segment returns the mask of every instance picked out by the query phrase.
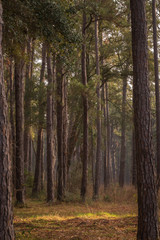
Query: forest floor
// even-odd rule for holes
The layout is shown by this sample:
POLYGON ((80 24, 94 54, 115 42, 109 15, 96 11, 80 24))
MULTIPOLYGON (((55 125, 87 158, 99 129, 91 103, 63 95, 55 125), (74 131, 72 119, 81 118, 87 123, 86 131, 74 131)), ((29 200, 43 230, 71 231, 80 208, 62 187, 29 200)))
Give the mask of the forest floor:
POLYGON ((135 197, 135 193, 131 191, 127 200, 126 200, 128 192, 124 198, 124 192, 121 192, 121 198, 111 202, 108 196, 104 201, 93 202, 91 200, 84 204, 79 202, 55 203, 53 206, 49 205, 43 201, 40 201, 28 199, 27 204, 25 208, 14 208, 14 222, 16 235, 16 239, 21 240, 45 240, 49 239, 56 240, 58 239, 63 240, 105 240, 109 239, 116 240, 132 240, 136 239, 137 217, 137 205, 135 197))

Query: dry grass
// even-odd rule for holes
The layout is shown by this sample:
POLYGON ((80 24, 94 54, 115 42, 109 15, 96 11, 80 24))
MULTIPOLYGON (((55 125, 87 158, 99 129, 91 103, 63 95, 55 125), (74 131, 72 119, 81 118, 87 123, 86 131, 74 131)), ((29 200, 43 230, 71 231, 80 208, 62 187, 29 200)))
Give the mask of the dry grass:
POLYGON ((14 220, 17 239, 40 240, 54 239, 69 240, 69 239, 76 240, 100 240, 115 239, 124 240, 128 239, 132 240, 136 239, 137 209, 135 190, 128 187, 121 190, 117 187, 115 189, 110 187, 105 195, 107 201, 102 201, 94 202, 88 199, 86 205, 79 202, 56 204, 56 203, 51 207, 44 202, 29 200, 27 202, 27 207, 22 209, 16 208, 14 210, 15 216, 14 220))

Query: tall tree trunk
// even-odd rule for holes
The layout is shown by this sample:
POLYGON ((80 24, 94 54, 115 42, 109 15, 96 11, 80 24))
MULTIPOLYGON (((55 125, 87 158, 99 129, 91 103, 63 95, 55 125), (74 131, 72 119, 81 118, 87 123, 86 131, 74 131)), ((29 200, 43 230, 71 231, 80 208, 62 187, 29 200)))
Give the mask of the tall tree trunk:
POLYGON ((46 45, 47 44, 43 43, 42 50, 42 62, 40 78, 40 84, 39 101, 39 122, 37 140, 37 148, 36 159, 36 163, 34 179, 33 187, 32 192, 33 195, 40 191, 41 189, 41 166, 43 161, 42 157, 43 145, 43 122, 44 116, 43 99, 42 86, 44 83, 45 68, 46 60, 46 45))
POLYGON ((136 149, 137 176, 138 194, 138 227, 137 240, 155 240, 159 239, 158 226, 157 201, 157 189, 156 184, 152 145, 151 127, 150 104, 149 84, 148 75, 148 56, 147 33, 146 15, 145 8, 145 0, 130 0, 131 8, 132 30, 132 41, 133 63, 133 96, 134 118, 136 149))
POLYGON ((104 126, 105 130, 104 141, 104 148, 105 146, 104 153, 104 192, 109 184, 110 180, 110 131, 109 114, 108 97, 108 83, 104 84, 103 89, 104 112, 104 126))
POLYGON ((153 34, 154 52, 154 62, 155 80, 155 85, 156 103, 156 129, 157 151, 156 155, 157 159, 157 171, 158 183, 160 180, 160 104, 159 87, 159 80, 158 59, 158 55, 157 38, 157 28, 156 11, 156 0, 152 0, 152 9, 153 27, 153 34))
POLYGON ((2 44, 2 26, 3 22, 2 19, 2 5, 1 0, 0 1, 0 239, 14 240, 15 238, 13 226, 12 200, 11 179, 12 174, 11 173, 11 161, 9 153, 9 123, 7 117, 8 112, 7 109, 7 105, 5 89, 5 85, 3 77, 3 65, 2 44))
POLYGON ((16 159, 15 161, 16 153, 16 149, 15 140, 16 142, 15 134, 15 130, 14 113, 14 106, 15 108, 14 103, 15 103, 14 100, 14 81, 13 64, 13 60, 11 57, 10 64, 10 116, 11 132, 11 148, 12 156, 11 154, 12 160, 12 174, 13 182, 13 186, 16 187, 16 159))
POLYGON ((47 64, 48 80, 47 99, 47 202, 53 202, 54 200, 54 182, 53 175, 54 171, 55 157, 53 143, 53 78, 51 66, 51 57, 49 52, 49 48, 48 46, 47 59, 47 64))
POLYGON ((67 144, 68 136, 68 114, 67 97, 67 80, 65 75, 64 77, 63 84, 62 88, 63 87, 63 118, 63 182, 64 194, 65 196, 65 191, 66 191, 68 175, 67 173, 68 157, 68 147, 67 149, 68 142, 67 144))
POLYGON ((123 90, 122 107, 122 118, 121 122, 122 120, 121 127, 121 148, 120 165, 119 182, 120 187, 122 187, 124 186, 125 170, 125 164, 126 148, 126 138, 125 134, 126 130, 126 102, 127 86, 127 79, 128 78, 124 77, 123 82, 123 90))
POLYGON ((16 197, 17 203, 24 204, 24 75, 23 77, 24 71, 24 60, 23 60, 16 56, 15 61, 15 95, 16 115, 16 197))
POLYGON ((24 136, 24 167, 26 171, 28 171, 29 159, 29 140, 30 138, 29 133, 30 129, 31 111, 31 99, 30 94, 31 88, 30 90, 31 84, 31 49, 31 40, 29 39, 27 43, 27 53, 28 59, 26 65, 25 83, 25 103, 24 108, 25 112, 24 113, 25 119, 24 136))
POLYGON ((57 194, 57 198, 59 201, 63 200, 64 196, 63 181, 63 102, 63 95, 62 91, 63 81, 63 77, 62 64, 60 59, 58 56, 57 63, 57 134, 58 152, 58 181, 57 194))
POLYGON ((100 115, 101 105, 100 103, 101 99, 100 82, 100 75, 99 58, 99 48, 98 25, 98 18, 99 17, 95 16, 95 43, 96 61, 96 74, 98 78, 97 89, 97 121, 96 119, 97 125, 97 143, 96 160, 95 178, 95 183, 94 194, 93 198, 96 199, 99 197, 100 178, 100 172, 101 154, 101 120, 100 115))
MULTIPOLYGON (((82 175, 81 192, 81 196, 83 201, 85 201, 87 189, 87 175, 88 155, 88 104, 87 93, 84 93, 82 97, 83 97, 83 147, 82 164, 83 164, 82 171, 82 175)), ((86 13, 84 9, 83 11, 83 15, 82 32, 83 41, 82 48, 82 53, 81 57, 82 67, 82 82, 85 88, 86 85, 87 87, 87 78, 86 59, 86 13)), ((84 0, 84 6, 86 3, 86 1, 84 0)))

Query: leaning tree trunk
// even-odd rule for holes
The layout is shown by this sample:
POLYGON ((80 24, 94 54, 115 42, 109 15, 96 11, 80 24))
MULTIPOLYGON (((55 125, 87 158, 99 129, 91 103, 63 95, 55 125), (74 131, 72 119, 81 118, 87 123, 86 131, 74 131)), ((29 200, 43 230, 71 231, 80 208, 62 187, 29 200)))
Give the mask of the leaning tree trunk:
POLYGON ((157 38, 157 29, 156 12, 156 0, 152 0, 152 8, 153 26, 153 34, 154 52, 154 62, 155 80, 155 85, 156 103, 156 136, 157 144, 156 142, 157 150, 156 156, 157 158, 157 170, 158 184, 160 180, 160 104, 159 87, 159 80, 158 59, 158 55, 157 38))
POLYGON ((119 182, 120 187, 122 187, 124 186, 125 170, 125 164, 126 148, 126 138, 125 134, 126 130, 126 101, 127 85, 127 79, 128 78, 124 77, 123 82, 123 90, 122 107, 122 116, 121 133, 121 148, 120 165, 119 182))
POLYGON ((101 103, 100 105, 101 97, 100 84, 99 80, 100 81, 99 77, 100 77, 99 57, 99 45, 98 28, 98 18, 99 17, 95 16, 95 43, 96 61, 96 74, 98 78, 97 89, 96 88, 97 94, 97 121, 96 119, 97 127, 97 143, 96 160, 95 178, 95 185, 94 189, 93 198, 96 199, 99 197, 100 177, 100 173, 101 149, 101 121, 100 117, 101 103))
POLYGON ((133 64, 133 96, 134 118, 136 149, 137 176, 138 198, 138 227, 137 240, 159 240, 158 225, 157 202, 157 188, 156 184, 153 154, 152 145, 151 124, 150 103, 149 85, 148 74, 148 56, 147 33, 146 15, 145 6, 145 0, 130 0, 131 8, 132 30, 132 42, 133 64))
POLYGON ((15 239, 13 225, 12 201, 11 178, 12 174, 11 173, 11 161, 9 153, 9 123, 7 117, 8 112, 7 109, 7 105, 5 89, 5 85, 3 77, 3 65, 2 44, 2 23, 3 25, 2 16, 2 4, 0 0, 0 239, 13 240, 15 239))
POLYGON ((20 57, 16 57, 15 60, 15 95, 16 115, 16 197, 17 203, 22 204, 23 206, 24 202, 24 75, 23 77, 24 71, 24 60, 20 59, 20 57))
POLYGON ((39 124, 38 128, 37 145, 36 162, 34 180, 32 192, 33 195, 41 191, 41 167, 43 163, 42 155, 43 147, 43 124, 44 114, 43 91, 44 77, 45 73, 46 55, 46 45, 47 44, 43 43, 42 50, 42 62, 40 78, 40 82, 39 101, 39 124))
MULTIPOLYGON (((88 104, 87 93, 84 93, 83 96, 83 147, 82 164, 83 164, 82 171, 82 175, 81 192, 81 196, 83 201, 85 201, 86 194, 87 190, 87 173, 88 155, 88 104)), ((83 14, 82 33, 83 40, 82 49, 82 54, 81 58, 82 66, 82 82, 85 88, 86 85, 87 87, 87 78, 86 59, 86 14, 84 9, 83 14)), ((86 4, 86 1, 84 0, 84 4, 86 4)))

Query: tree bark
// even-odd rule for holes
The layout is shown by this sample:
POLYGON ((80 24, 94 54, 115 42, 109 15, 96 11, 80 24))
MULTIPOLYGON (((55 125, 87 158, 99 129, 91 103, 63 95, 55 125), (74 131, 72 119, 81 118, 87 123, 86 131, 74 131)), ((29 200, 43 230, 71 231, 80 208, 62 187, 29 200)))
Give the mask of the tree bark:
POLYGON ((14 109, 15 105, 14 98, 14 81, 13 60, 11 57, 10 62, 10 116, 11 132, 11 149, 12 165, 12 172, 13 186, 16 187, 16 159, 15 161, 16 153, 16 145, 15 143, 16 139, 15 134, 15 130, 14 113, 14 109))
POLYGON ((54 171, 55 157, 53 143, 53 78, 51 66, 51 58, 49 52, 49 48, 48 46, 47 59, 47 64, 48 80, 47 99, 47 202, 53 202, 54 200, 54 182, 53 175, 54 171))
POLYGON ((157 160, 157 171, 158 183, 160 180, 160 104, 159 87, 159 80, 158 59, 158 55, 157 38, 157 28, 156 11, 156 0, 152 0, 152 9, 153 27, 153 35, 154 53, 154 62, 155 80, 155 85, 156 103, 156 138, 157 144, 156 142, 157 150, 156 156, 157 160))
POLYGON ((64 76, 62 89, 63 93, 63 180, 64 196, 66 190, 68 178, 67 170, 68 160, 68 129, 68 114, 67 97, 67 81, 66 76, 64 76))
POLYGON ((24 60, 23 60, 16 56, 15 61, 15 95, 16 115, 16 199, 18 204, 24 204, 24 75, 24 60))
POLYGON ((147 33, 146 15, 145 8, 145 0, 130 0, 131 9, 132 31, 132 42, 133 64, 133 96, 134 118, 136 149, 137 178, 138 190, 138 227, 137 240, 155 240, 159 239, 158 226, 157 201, 157 191, 154 167, 154 162, 152 148, 151 124, 150 107, 149 81, 148 78, 148 56, 147 33))
POLYGON ((98 78, 97 89, 96 88, 97 94, 97 121, 96 119, 97 125, 97 143, 96 160, 95 178, 95 184, 94 193, 93 197, 95 200, 99 198, 100 177, 100 172, 101 154, 101 122, 100 115, 101 105, 100 103, 101 99, 100 82, 100 75, 99 58, 99 45, 98 28, 98 18, 99 17, 95 16, 95 43, 96 61, 96 74, 98 78))
POLYGON ((27 57, 28 57, 26 65, 25 83, 25 103, 24 108, 25 112, 25 119, 24 136, 24 167, 25 171, 28 171, 29 161, 29 142, 30 138, 29 134, 31 121, 31 99, 30 95, 31 89, 30 90, 31 86, 31 40, 29 39, 27 43, 27 57))
POLYGON ((132 185, 136 187, 137 185, 137 178, 136 163, 136 156, 135 141, 135 132, 133 128, 132 139, 132 185))
MULTIPOLYGON (((81 192, 81 196, 83 201, 85 201, 87 189, 87 178, 88 172, 87 174, 88 156, 88 104, 87 93, 84 93, 82 97, 83 97, 83 147, 82 164, 83 164, 82 169, 82 175, 81 192)), ((86 59, 86 14, 85 10, 83 10, 83 14, 82 31, 82 35, 83 39, 82 50, 81 60, 82 64, 82 82, 85 88, 87 85, 87 78, 86 59)), ((86 1, 84 0, 84 6, 86 3, 86 1)))
POLYGON ((63 180, 63 102, 63 95, 62 91, 63 81, 63 77, 62 64, 60 59, 58 56, 57 63, 57 135, 58 151, 58 155, 57 153, 58 159, 58 180, 57 195, 57 199, 60 201, 62 201, 64 197, 63 180))
POLYGON ((3 77, 3 65, 2 44, 2 23, 3 25, 2 16, 2 5, 1 0, 0 1, 0 239, 14 240, 15 238, 13 224, 12 200, 11 179, 12 174, 11 173, 11 159, 9 153, 9 123, 7 117, 8 112, 7 109, 7 105, 5 89, 5 85, 3 77))
POLYGON ((106 191, 108 184, 109 186, 110 178, 110 128, 109 117, 109 113, 108 98, 108 85, 106 82, 103 87, 103 92, 104 110, 104 126, 105 130, 104 141, 104 191, 106 191))
POLYGON ((124 186, 125 170, 125 164, 126 148, 126 138, 125 134, 126 130, 126 102, 127 86, 127 77, 124 77, 123 82, 123 89, 122 106, 122 115, 121 132, 121 148, 120 165, 119 182, 120 187, 122 187, 124 186))

